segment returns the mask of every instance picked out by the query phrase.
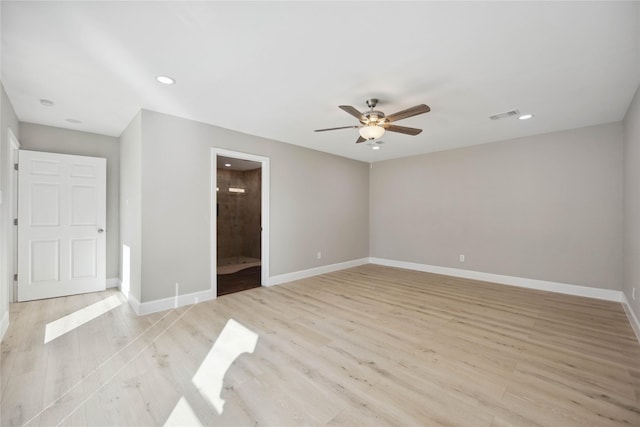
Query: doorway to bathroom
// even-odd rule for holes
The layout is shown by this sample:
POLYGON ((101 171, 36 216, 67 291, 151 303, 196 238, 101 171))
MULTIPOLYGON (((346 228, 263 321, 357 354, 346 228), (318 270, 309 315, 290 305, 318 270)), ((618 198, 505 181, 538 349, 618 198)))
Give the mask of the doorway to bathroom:
POLYGON ((243 153, 214 149, 212 164, 212 181, 214 190, 212 212, 214 220, 212 226, 212 263, 214 291, 216 296, 224 295, 266 285, 267 269, 265 263, 268 234, 265 225, 265 206, 268 202, 268 190, 264 192, 265 182, 268 177, 268 159, 243 153))

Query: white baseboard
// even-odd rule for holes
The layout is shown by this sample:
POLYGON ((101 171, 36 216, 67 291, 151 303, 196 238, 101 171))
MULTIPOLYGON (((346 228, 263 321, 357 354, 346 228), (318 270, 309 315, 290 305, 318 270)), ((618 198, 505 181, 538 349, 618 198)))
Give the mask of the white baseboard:
POLYGON ((132 306, 138 315, 143 315, 176 308, 186 305, 190 305, 216 298, 213 292, 210 288, 209 290, 202 291, 156 300, 141 303, 135 300, 138 309, 134 306, 134 302, 130 300, 132 306))
POLYGON ((109 278, 107 279, 106 280, 106 288, 109 288, 120 287, 120 279, 118 278, 109 278))
POLYGON ((413 270, 458 277, 495 283, 526 288, 560 293, 586 297, 619 302, 623 302, 624 295, 622 291, 588 287, 541 280, 495 274, 445 267, 376 258, 370 258, 370 263, 413 270))
POLYGON ((2 317, 2 319, 0 322, 0 340, 2 340, 3 339, 5 334, 8 329, 9 325, 9 310, 7 310, 2 317))
MULTIPOLYGON (((381 265, 445 275, 526 288, 606 300, 622 303, 627 316, 639 342, 640 342, 640 322, 631 309, 625 294, 621 291, 597 288, 503 275, 415 263, 371 257, 333 264, 270 277, 267 286, 272 286, 276 285, 371 263, 381 265)), ((133 295, 124 295, 137 315, 144 315, 210 300, 215 298, 214 292, 210 289, 193 293, 141 303, 133 295)), ((9 324, 8 312, 4 314, 0 328, 0 337, 4 336, 9 324)), ((117 279, 108 279, 117 281, 117 287, 121 283, 117 279)))
POLYGON ((141 315, 140 310, 140 303, 137 298, 130 294, 128 295, 121 291, 123 290, 121 288, 120 291, 128 301, 131 307, 138 316, 141 315))
POLYGON ((625 294, 623 292, 623 300, 622 304, 628 319, 635 334, 638 341, 640 342, 640 322, 633 311, 625 294))
MULTIPOLYGON (((125 295, 134 311, 139 315, 144 315, 156 312, 162 311, 213 299, 216 297, 212 290, 208 290, 198 292, 146 302, 139 302, 136 298, 131 295, 125 295)), ((269 277, 267 287, 331 272, 362 265, 369 263, 369 258, 363 258, 361 259, 323 266, 315 268, 269 277)))
POLYGON ((364 258, 360 259, 354 260, 333 264, 318 267, 275 276, 271 276, 268 280, 267 286, 271 286, 302 279, 349 268, 355 267, 366 264, 370 262, 369 258, 364 258))

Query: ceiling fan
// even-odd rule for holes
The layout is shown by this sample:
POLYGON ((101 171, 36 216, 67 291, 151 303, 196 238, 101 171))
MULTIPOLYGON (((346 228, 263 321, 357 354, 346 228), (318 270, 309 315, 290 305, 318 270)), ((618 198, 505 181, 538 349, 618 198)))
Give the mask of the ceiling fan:
POLYGON ((319 132, 342 129, 355 128, 359 129, 359 137, 356 142, 357 143, 374 140, 381 137, 387 131, 396 132, 411 135, 416 135, 422 132, 422 129, 400 126, 391 124, 392 122, 429 112, 431 108, 423 103, 388 116, 385 116, 384 112, 374 110, 378 102, 378 98, 367 99, 366 103, 370 110, 362 113, 352 106, 340 105, 339 108, 355 117, 359 120, 360 125, 352 126, 347 126, 315 130, 315 132, 319 132))

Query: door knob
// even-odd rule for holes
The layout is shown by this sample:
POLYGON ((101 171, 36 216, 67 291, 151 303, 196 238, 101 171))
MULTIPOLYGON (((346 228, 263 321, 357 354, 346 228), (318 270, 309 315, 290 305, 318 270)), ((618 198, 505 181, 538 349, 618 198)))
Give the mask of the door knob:
POLYGON ((98 233, 103 233, 104 231, 104 229, 100 228, 98 229, 98 233))

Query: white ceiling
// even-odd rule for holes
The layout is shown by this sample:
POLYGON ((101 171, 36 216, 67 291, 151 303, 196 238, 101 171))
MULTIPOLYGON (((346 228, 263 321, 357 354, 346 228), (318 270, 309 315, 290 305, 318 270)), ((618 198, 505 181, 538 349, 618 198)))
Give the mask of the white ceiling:
POLYGON ((192 2, 2 2, 2 81, 20 120, 104 134, 118 137, 141 107, 369 162, 621 120, 640 81, 640 2, 192 2), (364 111, 366 98, 379 97, 378 109, 388 114, 425 102, 433 111, 396 123, 425 129, 418 137, 386 132, 381 150, 354 143, 358 136, 356 128, 314 134, 314 129, 358 124, 356 119, 337 108, 345 103, 364 111), (513 109, 535 114, 532 120, 520 121, 515 118, 493 121, 487 116, 513 109), (161 73, 177 79, 174 86, 163 86, 154 80, 161 73), (52 108, 40 105, 41 97, 56 102, 52 108), (81 124, 68 123, 68 118, 80 120, 81 124))

